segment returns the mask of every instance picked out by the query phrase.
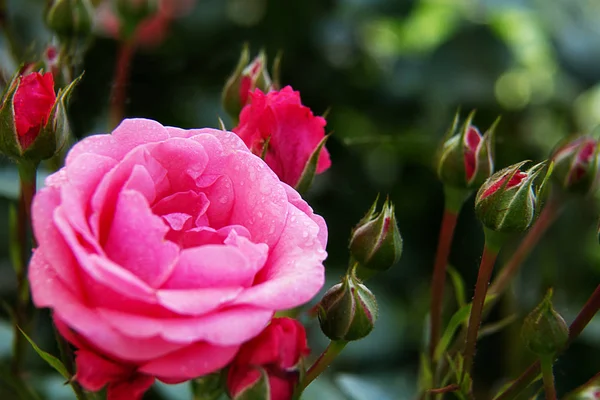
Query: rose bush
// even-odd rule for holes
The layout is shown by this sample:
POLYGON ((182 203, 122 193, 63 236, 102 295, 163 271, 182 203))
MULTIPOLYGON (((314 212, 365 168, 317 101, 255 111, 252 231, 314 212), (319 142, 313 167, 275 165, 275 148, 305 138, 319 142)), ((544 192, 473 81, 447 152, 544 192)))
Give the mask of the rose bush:
MULTIPOLYGON (((301 103, 300 94, 289 86, 277 91, 271 91, 265 94, 259 88, 250 93, 250 103, 244 107, 240 115, 240 124, 232 130, 241 137, 254 154, 262 155, 266 145, 265 161, 282 180, 292 186, 297 184, 310 157, 324 137, 326 121, 323 117, 313 115, 312 111, 301 103)), ((321 173, 330 167, 331 163, 328 151, 324 147, 319 156, 315 173, 321 173)))
POLYGON ((229 132, 210 129, 185 130, 161 125, 151 120, 126 120, 110 135, 90 136, 74 146, 67 157, 65 167, 47 178, 45 187, 36 195, 32 209, 34 232, 39 245, 30 261, 29 276, 33 300, 37 307, 50 307, 58 330, 78 348, 76 379, 89 390, 96 390, 107 384, 110 397, 139 395, 157 378, 166 382, 180 382, 221 369, 233 359, 241 345, 259 334, 270 321, 275 311, 297 306, 310 300, 323 285, 327 229, 325 223, 292 188, 281 182, 262 160, 251 153, 237 136, 229 132))

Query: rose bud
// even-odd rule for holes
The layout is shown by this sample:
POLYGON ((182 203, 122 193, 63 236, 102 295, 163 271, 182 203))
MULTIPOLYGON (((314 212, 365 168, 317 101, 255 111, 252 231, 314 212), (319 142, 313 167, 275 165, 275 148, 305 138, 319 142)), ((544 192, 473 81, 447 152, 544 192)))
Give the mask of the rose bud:
POLYGON ((351 254, 361 267, 373 271, 384 271, 388 269, 398 262, 402 254, 403 242, 397 224, 394 212, 394 206, 387 198, 384 203, 381 212, 376 212, 377 199, 367 214, 354 229, 351 236, 349 247, 351 254))
POLYGON ((74 81, 56 95, 54 89, 54 81, 51 73, 43 73, 33 72, 26 75, 17 74, 8 86, 1 103, 0 110, 0 122, 4 127, 0 144, 0 151, 16 160, 25 159, 36 162, 52 157, 64 144, 69 129, 66 114, 66 101, 73 88, 79 79, 74 81))
MULTIPOLYGON (((261 157, 277 175, 284 182, 295 188, 303 176, 311 157, 322 144, 325 134, 326 119, 314 115, 310 109, 302 104, 299 92, 288 86, 278 91, 271 91, 265 94, 259 88, 250 93, 250 103, 244 107, 240 115, 240 122, 233 130, 253 153, 261 157)), ((315 174, 321 173, 330 167, 331 163, 327 149, 323 146, 318 154, 315 174)))
POLYGON ((351 273, 344 276, 341 283, 335 285, 327 291, 317 307, 319 320, 322 332, 332 340, 352 341, 364 338, 373 330, 375 322, 378 316, 378 309, 376 299, 372 292, 351 273))
POLYGON ((543 198, 542 193, 550 174, 550 167, 542 183, 538 185, 534 192, 534 181, 545 166, 545 162, 535 165, 526 172, 518 170, 527 162, 522 162, 506 168, 494 174, 482 185, 477 194, 475 202, 475 208, 476 214, 485 227, 493 231, 509 233, 522 232, 528 229, 539 212, 543 198))
POLYGON ((447 133, 446 138, 438 153, 436 161, 436 168, 439 179, 446 185, 462 189, 473 189, 479 187, 494 171, 492 146, 494 133, 498 120, 482 135, 476 127, 471 124, 475 112, 471 113, 458 131, 458 113, 455 118, 452 126, 447 133))
POLYGON ((568 192, 583 193, 588 193, 596 188, 599 164, 598 163, 598 141, 588 136, 583 136, 567 142, 558 147, 552 156, 554 164, 554 170, 553 175, 561 186, 568 192))
POLYGON ((54 0, 48 9, 46 15, 46 22, 48 27, 60 37, 67 39, 78 37, 86 37, 91 33, 93 22, 94 9, 89 0, 54 0))
POLYGON ((522 337, 528 349, 539 357, 550 357, 554 355, 564 347, 567 342, 569 335, 569 329, 563 318, 554 309, 551 301, 553 292, 550 288, 542 301, 525 319, 522 328, 522 337))
POLYGON ((269 400, 287 400, 291 399, 303 369, 303 357, 309 354, 304 327, 296 320, 289 318, 274 318, 268 326, 256 337, 243 345, 229 369, 227 380, 228 391, 233 400, 248 400, 252 399, 269 400))
POLYGON ((266 93, 272 89, 273 85, 266 66, 266 56, 263 50, 251 63, 248 63, 249 59, 249 52, 246 45, 242 51, 237 67, 226 83, 223 90, 222 97, 222 101, 223 107, 233 120, 237 122, 241 110, 249 101, 249 93, 257 88, 266 93))

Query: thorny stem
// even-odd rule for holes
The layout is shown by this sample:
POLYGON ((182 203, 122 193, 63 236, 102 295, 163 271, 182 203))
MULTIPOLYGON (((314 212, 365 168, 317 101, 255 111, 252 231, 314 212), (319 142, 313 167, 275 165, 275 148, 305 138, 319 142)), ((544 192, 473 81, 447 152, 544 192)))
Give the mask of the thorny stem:
POLYGON ((440 231, 432 279, 431 294, 431 304, 430 345, 429 352, 432 363, 434 359, 435 350, 438 344, 442 327, 442 316, 443 294, 445 285, 446 269, 450 250, 458 215, 454 212, 446 208, 443 215, 440 231))
MULTIPOLYGON (((572 342, 580 335, 583 330, 596 314, 600 308, 600 285, 598 285, 579 313, 569 327, 569 339, 564 347, 559 353, 565 351, 572 342)), ((495 398, 495 400, 505 400, 514 399, 520 393, 530 385, 531 381, 540 373, 540 362, 538 361, 528 367, 524 373, 513 381, 511 385, 495 398)))
POLYGON ((128 80, 129 80, 131 64, 135 50, 135 43, 134 39, 121 41, 117 57, 115 68, 115 72, 112 90, 110 102, 110 120, 111 128, 115 127, 120 123, 123 118, 127 94, 128 80))

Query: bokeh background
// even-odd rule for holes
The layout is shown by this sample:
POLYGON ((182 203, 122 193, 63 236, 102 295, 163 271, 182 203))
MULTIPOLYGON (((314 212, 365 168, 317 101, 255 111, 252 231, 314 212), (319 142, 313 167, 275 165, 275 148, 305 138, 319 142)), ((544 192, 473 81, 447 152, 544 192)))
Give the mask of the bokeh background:
MULTIPOLYGON (((426 343, 429 284, 443 204, 442 188, 431 168, 434 151, 459 106, 463 115, 476 108, 475 124, 483 131, 500 115, 502 119, 497 131, 496 160, 497 169, 525 159, 544 160, 559 140, 573 133, 594 133, 600 123, 600 2, 593 0, 312 0, 297 1, 253 0, 197 0, 192 13, 174 21, 164 43, 135 52, 125 115, 153 118, 164 124, 186 128, 218 126, 218 116, 232 127, 220 105, 221 88, 236 64, 242 45, 247 42, 254 53, 265 48, 271 62, 282 51, 282 82, 301 92, 303 102, 319 115, 329 109, 327 130, 335 132, 327 145, 333 161, 331 169, 317 178, 307 197, 313 208, 327 219, 329 235, 326 288, 337 282, 346 268, 349 231, 369 207, 378 193, 391 195, 404 241, 403 258, 394 268, 368 282, 380 305, 380 317, 371 336, 349 345, 331 369, 306 391, 304 399, 329 400, 411 399, 415 397, 419 357, 426 343)), ((518 376, 533 358, 524 347, 519 334, 522 319, 542 297, 547 287, 555 287, 555 306, 569 323, 600 281, 600 248, 597 235, 598 198, 573 199, 524 265, 518 277, 490 317, 490 322, 515 314, 515 321, 502 331, 482 339, 476 359, 477 398, 486 399, 509 378, 518 376)), ((73 95, 70 111, 73 131, 78 138, 107 131, 108 102, 118 43, 110 38, 97 36, 84 59, 85 77, 73 95)), ((559 395, 578 387, 600 370, 600 317, 596 318, 554 367, 559 395)), ((43 24, 44 0, 8 0, 8 17, 21 50, 34 58, 52 39, 43 24)), ((461 213, 450 260, 463 277, 471 296, 483 242, 481 227, 474 217, 471 198, 461 213)), ((7 160, 2 160, 0 175, 0 298, 11 304, 15 295, 15 278, 8 260, 8 207, 17 197, 17 173, 7 160)), ((73 397, 60 378, 31 352, 28 363, 36 385, 46 393, 46 399, 69 399, 73 397)), ((34 339, 47 351, 56 351, 46 314, 41 311, 34 339)), ((148 399, 186 399, 186 386, 158 386, 147 395, 148 399)), ((10 355, 11 329, 5 313, 0 322, 0 356, 5 366, 10 355)), ((315 320, 305 319, 315 357, 327 344, 315 320)), ((0 67, 9 75, 14 69, 6 42, 1 36, 0 67)), ((519 237, 502 251, 498 267, 512 254, 519 237)), ((447 318, 456 308, 453 293, 447 289, 447 318)), ((0 379, 1 399, 16 398, 0 379)))

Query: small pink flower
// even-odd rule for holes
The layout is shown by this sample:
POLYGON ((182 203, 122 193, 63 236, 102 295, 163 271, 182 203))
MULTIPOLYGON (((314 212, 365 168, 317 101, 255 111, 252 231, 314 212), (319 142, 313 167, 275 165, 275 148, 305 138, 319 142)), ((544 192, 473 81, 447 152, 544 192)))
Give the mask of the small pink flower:
POLYGON ((25 149, 33 142, 38 135, 41 129, 47 122, 56 101, 56 95, 54 89, 54 81, 51 73, 47 73, 41 74, 37 72, 33 72, 26 75, 19 77, 19 83, 14 98, 14 114, 16 130, 18 135, 21 146, 25 149))
POLYGON ((269 391, 264 398, 270 400, 290 400, 298 382, 299 374, 299 365, 302 358, 309 354, 304 327, 298 321, 288 318, 275 318, 264 330, 260 335, 243 345, 230 368, 227 380, 227 384, 231 397, 235 399, 246 391, 259 383, 267 375, 269 391))
POLYGON ((77 378, 86 389, 94 390, 107 384, 109 394, 131 393, 127 400, 138 399, 155 378, 168 383, 181 382, 219 370, 231 362, 242 345, 260 333, 271 320, 275 311, 295 307, 309 301, 323 285, 327 227, 293 188, 281 182, 261 159, 253 155, 235 134, 213 129, 186 130, 163 126, 151 120, 136 119, 123 121, 112 134, 91 136, 76 144, 68 154, 65 167, 47 178, 46 185, 35 197, 32 209, 34 231, 38 244, 29 266, 29 277, 34 305, 52 309, 54 319, 61 333, 77 347, 77 378))
POLYGON ((482 136, 476 127, 472 126, 469 126, 464 138, 465 145, 464 150, 464 159, 466 180, 470 182, 476 170, 477 164, 477 153, 479 150, 479 146, 482 140, 482 136))
POLYGON ((552 158, 555 164, 555 176, 564 188, 569 190, 579 186, 586 191, 596 185, 595 179, 598 174, 598 164, 593 163, 598 143, 596 139, 586 136, 582 136, 570 141, 558 148, 555 152, 552 158), (585 179, 587 175, 588 179, 585 179))
MULTIPOLYGON (((254 154, 262 155, 267 145, 265 161, 282 180, 292 186, 297 184, 311 155, 325 135, 325 128, 326 122, 324 118, 313 115, 312 111, 301 103, 300 94, 289 86, 277 91, 272 91, 266 94, 258 89, 250 93, 250 102, 241 112, 239 125, 232 130, 238 134, 254 154)), ((318 161, 316 172, 321 173, 330 167, 331 163, 327 150, 323 147, 318 161)))

